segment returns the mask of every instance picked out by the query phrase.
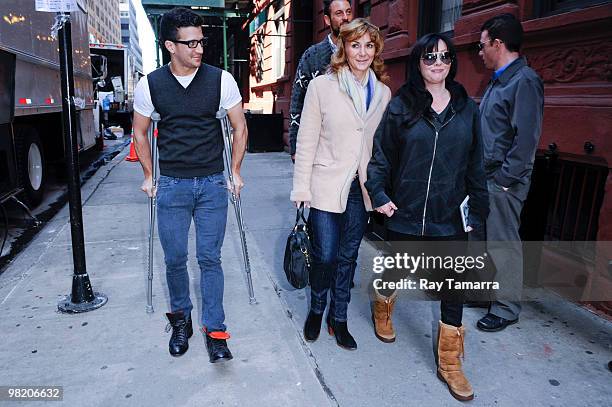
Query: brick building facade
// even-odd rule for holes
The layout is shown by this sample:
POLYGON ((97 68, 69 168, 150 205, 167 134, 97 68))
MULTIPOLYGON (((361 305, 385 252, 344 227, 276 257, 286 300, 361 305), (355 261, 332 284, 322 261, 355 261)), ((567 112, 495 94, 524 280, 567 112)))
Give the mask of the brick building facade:
MULTIPOLYGON (((395 92, 406 79, 407 60, 411 47, 419 36, 429 32, 449 32, 457 46, 459 67, 458 79, 476 101, 480 100, 491 74, 485 70, 476 48, 482 24, 490 17, 506 12, 514 13, 523 23, 525 36, 523 51, 529 62, 545 82, 545 107, 543 131, 539 147, 531 192, 523 212, 522 237, 529 240, 612 241, 612 176, 609 171, 612 161, 612 138, 610 132, 612 120, 612 1, 595 0, 351 0, 354 16, 368 17, 385 35, 384 57, 391 79, 390 88, 395 92)), ((249 108, 270 112, 282 112, 287 126, 291 86, 299 58, 306 47, 322 39, 327 33, 323 23, 322 1, 258 0, 254 2, 257 17, 250 22, 251 66, 249 108)), ((609 292, 612 287, 607 275, 612 259, 612 247, 608 245, 593 253, 582 253, 578 248, 572 255, 589 263, 592 270, 599 270, 581 277, 590 291, 609 292)))

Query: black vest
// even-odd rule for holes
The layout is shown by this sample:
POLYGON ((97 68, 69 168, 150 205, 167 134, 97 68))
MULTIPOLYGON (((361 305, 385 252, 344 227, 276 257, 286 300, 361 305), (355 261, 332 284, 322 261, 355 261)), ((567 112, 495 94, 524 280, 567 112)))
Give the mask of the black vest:
POLYGON ((168 64, 152 72, 147 76, 152 102, 161 119, 158 125, 158 141, 160 174, 167 176, 185 178, 206 176, 224 171, 223 154, 224 145, 220 121, 215 117, 219 107, 220 99, 222 70, 203 63, 188 87, 184 88, 173 75, 168 64))

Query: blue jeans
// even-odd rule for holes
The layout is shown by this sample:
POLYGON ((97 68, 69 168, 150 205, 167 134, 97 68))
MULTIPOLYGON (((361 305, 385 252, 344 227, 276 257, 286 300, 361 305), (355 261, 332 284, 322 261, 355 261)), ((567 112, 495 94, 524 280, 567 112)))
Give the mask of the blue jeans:
POLYGON ((317 314, 323 314, 326 308, 328 291, 330 291, 330 307, 329 312, 332 318, 339 322, 347 321, 347 311, 350 300, 350 284, 353 279, 360 244, 366 229, 368 220, 368 215, 364 205, 361 189, 357 179, 352 182, 345 212, 341 213, 334 213, 312 208, 309 215, 309 223, 311 228, 312 240, 313 261, 310 278, 311 288, 311 311, 317 314))
POLYGON ((167 282, 172 313, 181 311, 188 316, 193 307, 190 297, 189 277, 187 269, 188 247, 188 236, 191 223, 193 218, 196 232, 196 254, 201 273, 200 286, 202 301, 202 325, 209 331, 225 331, 223 302, 224 280, 221 264, 221 248, 223 243, 227 219, 228 193, 223 173, 217 173, 206 177, 180 178, 160 176, 157 195, 158 232, 165 257, 167 282))

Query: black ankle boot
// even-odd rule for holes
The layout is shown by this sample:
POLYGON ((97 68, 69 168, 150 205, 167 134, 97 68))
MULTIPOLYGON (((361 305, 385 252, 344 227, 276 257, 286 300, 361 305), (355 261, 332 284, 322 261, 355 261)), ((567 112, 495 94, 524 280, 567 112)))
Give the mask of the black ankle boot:
POLYGON ((233 359, 233 356, 230 351, 227 345, 226 339, 229 339, 229 334, 219 331, 207 332, 206 330, 202 330, 205 336, 207 351, 208 351, 210 363, 218 363, 228 361, 233 359))
POLYGON ((347 323, 346 321, 342 322, 338 322, 331 318, 329 313, 327 317, 328 333, 331 335, 335 336, 336 341, 337 345, 347 350, 356 350, 357 346, 356 342, 348 330, 347 323))
POLYGON ((188 349, 188 339, 193 335, 193 331, 191 318, 190 314, 186 319, 182 312, 177 312, 175 313, 165 313, 170 323, 167 332, 171 326, 172 330, 172 334, 169 343, 169 351, 172 356, 182 356, 188 349))
POLYGON ((311 342, 316 341, 319 337, 321 325, 323 317, 323 314, 317 314, 310 310, 305 323, 303 332, 305 341, 311 342))

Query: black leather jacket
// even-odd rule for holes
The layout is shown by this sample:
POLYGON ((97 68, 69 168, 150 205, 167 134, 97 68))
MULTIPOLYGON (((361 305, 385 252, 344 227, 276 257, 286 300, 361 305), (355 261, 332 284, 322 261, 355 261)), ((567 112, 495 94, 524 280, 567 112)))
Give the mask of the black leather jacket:
POLYGON ((397 96, 392 99, 374 137, 373 155, 368 166, 366 187, 370 194, 374 207, 379 207, 392 200, 398 208, 394 215, 386 220, 388 229, 401 233, 418 236, 450 236, 463 233, 463 227, 459 210, 459 206, 466 196, 470 195, 469 225, 476 229, 484 224, 489 210, 489 202, 484 169, 478 105, 470 99, 462 86, 456 83, 449 90, 451 94, 450 111, 437 131, 432 118, 412 111, 408 107, 405 89, 401 89, 397 96))

